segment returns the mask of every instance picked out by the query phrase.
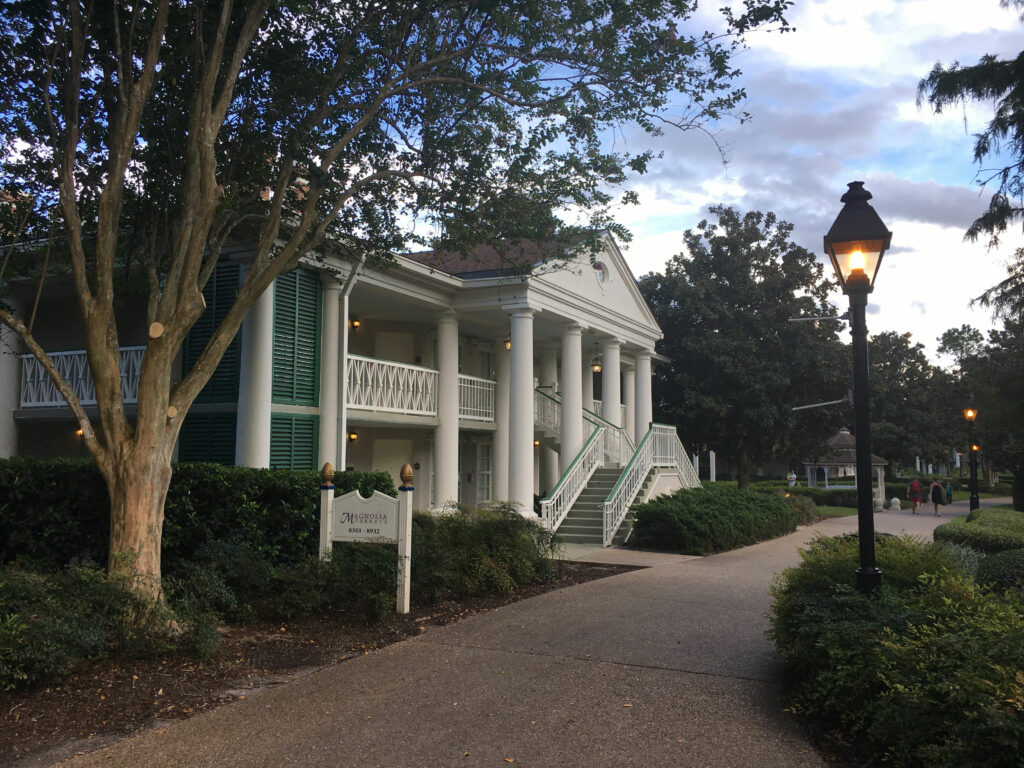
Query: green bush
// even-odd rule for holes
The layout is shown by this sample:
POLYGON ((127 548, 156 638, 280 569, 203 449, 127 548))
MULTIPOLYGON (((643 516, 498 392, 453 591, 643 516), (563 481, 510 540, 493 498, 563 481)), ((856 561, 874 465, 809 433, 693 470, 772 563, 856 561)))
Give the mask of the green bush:
POLYGON ((796 486, 789 491, 794 495, 810 497, 816 505, 857 508, 857 494, 856 489, 828 489, 813 487, 796 486))
POLYGON ((815 541, 803 554, 801 566, 784 571, 773 584, 770 635, 789 673, 791 708, 806 719, 809 726, 855 753, 859 763, 927 768, 999 768, 1019 765, 1019 755, 1024 747, 1024 719, 1020 715, 1024 696, 1024 602, 1018 596, 1005 599, 977 587, 970 578, 958 570, 948 547, 907 538, 880 539, 876 556, 884 575, 882 589, 870 598, 854 588, 859 544, 855 536, 815 541))
POLYGON ((982 552, 990 554, 1009 549, 1024 549, 1024 515, 1005 506, 975 510, 966 518, 957 518, 936 528, 933 535, 936 541, 964 544, 982 552))
POLYGON ((1012 588, 1024 589, 1024 549, 1012 549, 991 554, 980 561, 977 570, 977 582, 985 584, 992 584, 994 588, 1000 591, 1005 591, 1012 588))
POLYGON ((16 567, 0 568, 0 689, 9 689, 56 679, 69 671, 76 659, 97 660, 112 656, 142 656, 169 649, 166 614, 133 591, 107 579, 101 570, 79 567, 57 572, 31 571, 16 567))
MULTIPOLYGON (((163 533, 163 560, 166 573, 173 573, 180 563, 193 559, 195 551, 214 542, 229 542, 242 545, 276 563, 296 563, 317 552, 319 531, 319 473, 312 471, 269 470, 206 464, 177 464, 168 490, 163 533)), ((102 479, 92 460, 15 458, 0 460, 0 565, 15 560, 59 566, 80 562, 106 564, 109 533, 109 499, 102 479)), ((387 472, 340 472, 334 476, 337 496, 357 489, 366 497, 376 489, 394 497, 397 493, 387 472)))
POLYGON ((794 531, 799 518, 794 508, 778 495, 759 493, 715 484, 702 488, 682 489, 670 495, 665 495, 635 507, 636 518, 633 529, 633 541, 637 546, 693 554, 705 554, 748 545, 794 531))

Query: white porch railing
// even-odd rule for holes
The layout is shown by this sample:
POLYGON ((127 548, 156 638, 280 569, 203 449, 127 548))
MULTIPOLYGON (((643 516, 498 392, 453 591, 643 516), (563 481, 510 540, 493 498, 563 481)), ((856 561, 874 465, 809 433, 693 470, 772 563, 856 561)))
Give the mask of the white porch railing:
POLYGON ((631 459, 604 503, 604 534, 603 538, 604 546, 610 546, 615 533, 625 517, 650 471, 656 467, 672 468, 680 471, 684 487, 698 487, 700 483, 674 428, 666 425, 652 424, 636 449, 631 459))
MULTIPOLYGON (((603 402, 599 400, 593 400, 593 413, 603 418, 607 418, 604 414, 604 409, 603 402)), ((621 404, 620 407, 621 412, 620 415, 620 424, 626 424, 626 404, 621 404)))
MULTIPOLYGON (((22 364, 21 373, 20 408, 55 407, 65 407, 66 402, 40 363, 30 354, 21 355, 22 364)), ((96 405, 94 382, 89 369, 86 350, 73 350, 48 354, 57 370, 70 386, 83 405, 96 405)), ((122 398, 125 403, 137 403, 140 372, 145 346, 120 347, 120 371, 122 398)))
POLYGON ((591 435, 566 471, 559 480, 549 497, 540 501, 540 515, 542 524, 552 530, 557 529, 585 487, 596 469, 602 464, 603 446, 602 436, 606 429, 600 426, 591 435))
POLYGON ((438 372, 432 369, 353 355, 349 355, 347 377, 347 407, 411 415, 437 416, 437 396, 438 372))
POLYGON ((561 410, 560 401, 555 397, 536 388, 534 394, 534 418, 535 424, 556 434, 561 432, 561 410))
POLYGON ((495 382, 491 380, 459 374, 459 418, 493 422, 495 410, 494 404, 495 394, 495 382))

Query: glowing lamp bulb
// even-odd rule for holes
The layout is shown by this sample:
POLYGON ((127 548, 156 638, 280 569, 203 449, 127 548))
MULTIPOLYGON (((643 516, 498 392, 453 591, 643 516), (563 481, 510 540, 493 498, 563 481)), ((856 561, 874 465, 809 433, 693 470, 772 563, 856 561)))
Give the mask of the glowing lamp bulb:
POLYGON ((851 272, 859 272, 863 273, 866 267, 865 258, 861 250, 854 250, 849 257, 849 265, 851 272))

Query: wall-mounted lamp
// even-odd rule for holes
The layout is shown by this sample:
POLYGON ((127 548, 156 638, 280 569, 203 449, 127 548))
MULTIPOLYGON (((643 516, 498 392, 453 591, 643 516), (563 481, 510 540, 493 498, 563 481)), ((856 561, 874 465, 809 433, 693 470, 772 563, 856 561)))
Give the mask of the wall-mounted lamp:
POLYGON ((80 428, 75 431, 76 436, 81 437, 83 436, 84 432, 82 428, 80 428))
POLYGON ((540 441, 538 440, 534 440, 534 446, 540 446, 540 441))
POLYGON ((349 442, 355 442, 358 438, 358 432, 354 430, 350 430, 348 434, 348 438, 349 442))
POLYGON ((350 320, 351 327, 354 329, 358 329, 361 325, 361 320, 356 316, 352 316, 350 320))
POLYGON ((507 335, 504 340, 504 344, 506 351, 510 351, 511 349, 511 336, 507 335))

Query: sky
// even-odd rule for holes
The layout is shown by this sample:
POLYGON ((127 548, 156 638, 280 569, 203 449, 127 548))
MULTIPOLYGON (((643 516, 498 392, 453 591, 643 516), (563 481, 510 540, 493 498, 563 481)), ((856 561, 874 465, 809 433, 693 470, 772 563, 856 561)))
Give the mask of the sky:
MULTIPOLYGON (((722 202, 742 211, 771 211, 794 225, 793 240, 826 261, 821 241, 842 206, 840 199, 850 181, 861 180, 873 196, 871 203, 893 234, 892 246, 883 259, 868 306, 868 331, 910 332, 938 365, 951 363, 935 354, 940 333, 966 323, 985 331, 999 325, 986 309, 967 307, 970 300, 1005 277, 1005 261, 1024 240, 1016 230, 997 251, 962 239, 967 226, 986 208, 988 196, 976 183, 972 136, 992 115, 991 104, 970 105, 935 115, 927 105, 916 105, 917 84, 937 62, 973 64, 985 53, 1014 58, 1024 46, 1024 29, 1013 9, 1003 9, 997 0, 797 0, 786 15, 795 31, 752 34, 736 60, 748 98, 749 121, 726 120, 712 128, 713 138, 699 131, 668 131, 653 144, 664 155, 653 170, 629 186, 640 196, 641 205, 621 209, 617 218, 634 233, 624 255, 636 276, 663 269, 668 259, 682 250, 682 232, 708 217, 707 207, 722 202)), ((709 2, 696 21, 711 25, 717 2, 709 2)), ((838 292, 833 301, 845 312, 849 301, 838 292)))

